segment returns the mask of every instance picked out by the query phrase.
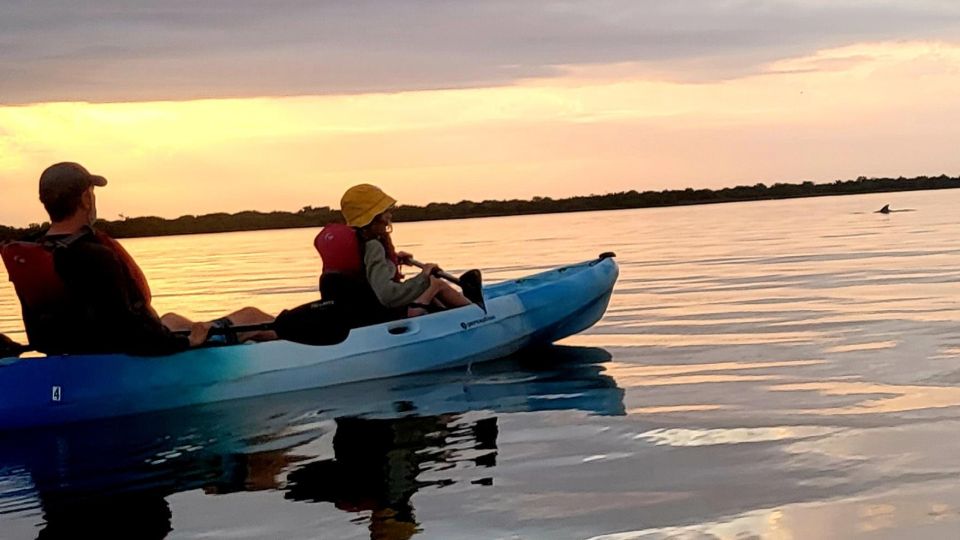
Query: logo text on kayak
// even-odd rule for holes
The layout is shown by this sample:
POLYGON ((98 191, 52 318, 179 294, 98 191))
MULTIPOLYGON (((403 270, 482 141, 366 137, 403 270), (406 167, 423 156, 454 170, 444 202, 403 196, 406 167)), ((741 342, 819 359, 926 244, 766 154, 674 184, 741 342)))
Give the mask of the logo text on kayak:
POLYGON ((496 315, 490 315, 473 321, 461 322, 461 326, 464 330, 492 321, 496 319, 496 315))

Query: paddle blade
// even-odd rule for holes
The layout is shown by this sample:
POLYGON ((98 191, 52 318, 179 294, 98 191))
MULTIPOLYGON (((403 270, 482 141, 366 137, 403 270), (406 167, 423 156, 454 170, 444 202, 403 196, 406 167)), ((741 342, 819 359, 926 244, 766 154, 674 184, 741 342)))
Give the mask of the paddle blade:
POLYGON ((342 309, 331 302, 316 301, 283 311, 276 318, 274 329, 280 339, 311 345, 330 345, 343 342, 348 337, 350 330, 349 321, 342 309))
POLYGON ((459 279, 459 284, 465 297, 472 302, 478 305, 486 313, 485 301, 483 297, 482 288, 482 276, 480 270, 475 269, 465 272, 459 279))

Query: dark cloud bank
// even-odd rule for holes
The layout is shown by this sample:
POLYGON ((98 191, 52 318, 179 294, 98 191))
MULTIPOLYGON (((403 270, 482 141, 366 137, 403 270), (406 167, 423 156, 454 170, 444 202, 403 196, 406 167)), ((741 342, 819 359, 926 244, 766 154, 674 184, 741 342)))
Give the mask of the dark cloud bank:
POLYGON ((95 101, 180 100, 213 97, 310 95, 474 87, 505 84, 524 78, 553 76, 565 66, 629 62, 647 63, 666 77, 682 80, 715 80, 753 73, 764 62, 867 39, 956 39, 960 34, 960 3, 953 1, 913 0, 909 2, 846 0, 725 1, 721 0, 603 0, 576 2, 541 0, 478 1, 468 0, 361 0, 320 2, 301 0, 166 0, 162 2, 103 0, 4 0, 0 5, 0 104, 16 104, 51 101, 95 101))

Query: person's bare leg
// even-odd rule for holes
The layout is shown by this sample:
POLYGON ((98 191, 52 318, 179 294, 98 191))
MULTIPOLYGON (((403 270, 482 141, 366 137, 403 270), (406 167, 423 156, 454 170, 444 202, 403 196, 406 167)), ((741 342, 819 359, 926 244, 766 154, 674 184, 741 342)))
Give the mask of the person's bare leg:
POLYGON ((190 320, 176 313, 167 313, 161 317, 161 321, 164 326, 172 332, 183 331, 189 331, 194 323, 190 320))
POLYGON ((439 291, 437 295, 438 299, 446 306, 449 308, 464 307, 473 303, 460 292, 447 283, 441 281, 439 291))
MULTIPOLYGON (((239 326, 254 325, 274 322, 274 317, 254 307, 246 307, 242 309, 232 313, 227 316, 233 326, 239 326)), ((269 330, 246 332, 238 333, 238 340, 242 343, 248 341, 270 341, 278 339, 276 332, 269 330)))
MULTIPOLYGON (((430 284, 427 290, 415 299, 414 303, 425 305, 430 305, 435 299, 439 292, 442 282, 438 279, 434 277, 430 277, 430 284)), ((415 317, 428 314, 427 309, 416 307, 409 307, 407 311, 407 317, 415 317)))
MULTIPOLYGON (((273 322, 275 318, 257 308, 247 307, 227 315, 227 317, 233 326, 253 325, 273 322)), ((165 327, 174 332, 181 331, 188 331, 192 329, 194 322, 176 313, 167 313, 161 317, 161 321, 165 327)), ((267 341, 279 339, 274 331, 238 332, 238 341, 242 342, 249 341, 267 341)))

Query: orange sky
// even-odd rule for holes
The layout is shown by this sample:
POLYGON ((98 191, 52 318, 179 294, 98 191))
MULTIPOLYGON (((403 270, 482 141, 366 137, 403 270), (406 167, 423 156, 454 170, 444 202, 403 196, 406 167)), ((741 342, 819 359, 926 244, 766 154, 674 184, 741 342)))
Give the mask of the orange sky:
POLYGON ((44 166, 60 160, 78 161, 112 181, 98 199, 102 217, 157 215, 169 217, 217 211, 296 209, 307 205, 336 207, 343 189, 359 181, 378 184, 404 203, 600 193, 622 190, 698 187, 878 176, 960 174, 960 44, 937 41, 882 41, 855 44, 769 62, 756 73, 710 81, 669 81, 648 65, 626 62, 564 67, 558 75, 478 88, 343 95, 219 99, 121 103, 63 102, 0 106, 0 224, 22 225, 45 217, 36 198, 36 180, 44 166))

